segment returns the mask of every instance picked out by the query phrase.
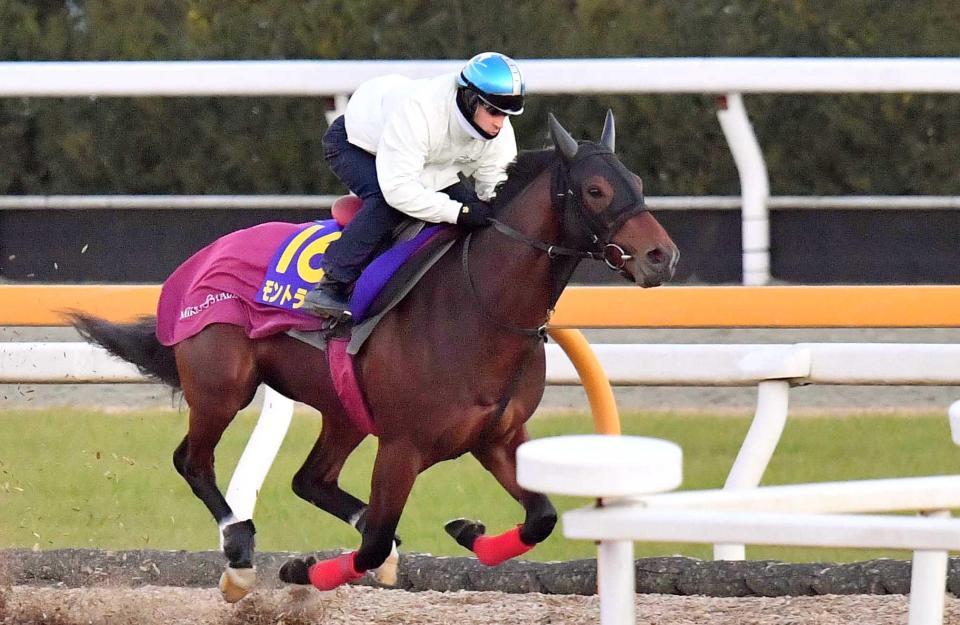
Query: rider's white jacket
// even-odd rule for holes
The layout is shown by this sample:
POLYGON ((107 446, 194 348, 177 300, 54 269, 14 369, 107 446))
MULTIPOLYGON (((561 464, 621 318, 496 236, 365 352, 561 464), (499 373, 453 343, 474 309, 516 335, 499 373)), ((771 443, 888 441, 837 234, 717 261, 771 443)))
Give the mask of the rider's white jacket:
POLYGON ((484 200, 490 200, 497 184, 506 178, 505 168, 517 155, 515 134, 507 118, 495 139, 485 141, 466 121, 455 102, 456 74, 447 74, 436 78, 415 80, 397 75, 379 77, 363 83, 349 100, 345 114, 345 126, 349 142, 375 155, 379 184, 386 200, 391 206, 413 217, 431 222, 455 223, 462 205, 439 191, 458 182, 458 172, 474 176, 479 197, 484 200))

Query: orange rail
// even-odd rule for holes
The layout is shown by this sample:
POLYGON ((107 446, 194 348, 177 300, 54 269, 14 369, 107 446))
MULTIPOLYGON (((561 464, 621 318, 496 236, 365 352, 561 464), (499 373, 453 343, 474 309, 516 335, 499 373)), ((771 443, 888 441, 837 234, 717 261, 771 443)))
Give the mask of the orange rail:
MULTIPOLYGON (((678 286, 647 289, 632 287, 569 287, 560 300, 550 327, 607 328, 656 327, 668 328, 697 327, 960 327, 960 286, 840 286, 694 287, 678 286)), ((154 285, 0 285, 0 325, 47 326, 64 324, 57 311, 73 308, 86 311, 113 321, 123 321, 154 313, 159 287, 154 285)))
POLYGON ((159 294, 159 285, 1 285, 0 290, 0 325, 11 326, 60 326, 65 324, 61 312, 68 310, 80 310, 114 322, 132 320, 140 316, 155 314, 156 305, 159 294))
POLYGON ((573 327, 618 328, 641 327, 671 328, 738 327, 960 327, 960 286, 896 286, 776 286, 746 287, 742 286, 668 287, 641 289, 634 287, 583 287, 566 289, 559 302, 550 327, 573 327))

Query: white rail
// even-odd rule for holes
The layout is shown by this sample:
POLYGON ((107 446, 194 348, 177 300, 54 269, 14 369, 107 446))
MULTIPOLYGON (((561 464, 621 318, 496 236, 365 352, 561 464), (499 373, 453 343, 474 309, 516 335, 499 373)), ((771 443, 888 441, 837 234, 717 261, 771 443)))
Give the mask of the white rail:
MULTIPOLYGON (((754 386, 763 381, 784 379, 793 385, 818 384, 841 385, 960 385, 960 345, 904 343, 801 343, 793 344, 592 344, 592 348, 612 384, 616 386, 712 386, 725 387, 754 386)), ((114 358, 101 348, 81 342, 0 342, 0 383, 62 384, 83 383, 143 383, 149 381, 132 365, 114 358)), ((566 386, 580 385, 580 379, 573 365, 558 345, 547 344, 547 384, 566 386)))
POLYGON ((181 210, 212 209, 313 209, 330 208, 339 196, 332 195, 64 195, 26 195, 22 196, 0 196, 0 210, 84 210, 117 209, 181 210))
MULTIPOLYGON (((780 437, 787 417, 790 384, 960 384, 960 346, 944 344, 807 344, 785 345, 594 345, 595 353, 614 385, 758 385, 758 402, 754 420, 722 490, 695 491, 631 497, 675 488, 680 482, 680 457, 671 444, 643 454, 628 450, 619 472, 608 467, 554 467, 545 471, 547 485, 530 479, 529 444, 521 448, 518 481, 533 490, 605 497, 604 507, 571 511, 564 515, 564 533, 569 537, 601 541, 597 551, 603 625, 634 623, 633 540, 713 542, 716 558, 744 559, 744 542, 785 545, 901 548, 914 549, 909 625, 941 625, 948 550, 960 550, 958 522, 950 519, 914 519, 880 516, 843 516, 836 513, 906 510, 923 510, 941 518, 949 508, 960 507, 960 475, 757 488, 780 437)), ((84 343, 0 343, 0 382, 41 383, 145 382, 136 368, 113 357, 100 348, 84 343)), ((226 496, 238 519, 252 518, 258 491, 288 430, 294 402, 269 389, 261 415, 229 485, 226 496)), ((547 381, 551 384, 579 384, 579 379, 571 362, 557 345, 547 345, 547 381)), ((566 463, 616 460, 628 438, 598 437, 621 447, 591 455, 584 446, 556 456, 566 463)), ((949 410, 954 441, 960 440, 960 401, 949 410)))
MULTIPOLYGON (((744 93, 960 93, 960 58, 711 58, 525 59, 521 61, 530 94, 653 93, 714 93, 719 95, 718 117, 740 173, 743 214, 743 275, 745 284, 765 284, 770 278, 768 209, 769 193, 765 163, 740 95, 744 93)), ((338 113, 357 86, 371 77, 393 72, 421 78, 461 68, 463 61, 323 61, 289 60, 281 61, 0 62, 0 97, 177 96, 333 96, 338 113)))
MULTIPOLYGON (((735 58, 715 57, 711 58, 519 59, 530 94, 647 93, 894 93, 901 92, 960 93, 960 58, 735 58)), ((370 78, 392 72, 420 78, 460 70, 465 60, 388 60, 169 61, 77 62, 0 62, 0 97, 167 96, 329 96, 353 92, 359 84, 370 78)))
POLYGON ((747 492, 726 490, 667 492, 678 485, 683 460, 672 442, 636 437, 568 436, 534 440, 518 448, 518 482, 529 490, 552 494, 589 496, 597 499, 597 506, 569 511, 563 515, 563 533, 570 538, 598 541, 598 572, 602 625, 635 624, 633 541, 694 542, 745 542, 775 545, 907 549, 914 550, 909 611, 909 625, 941 625, 943 618, 948 550, 960 550, 960 520, 950 519, 947 510, 960 505, 960 476, 873 480, 757 488, 747 492), (853 515, 836 513, 897 511, 903 509, 920 510, 932 519, 885 515, 853 515))
MULTIPOLYGON (((138 209, 161 210, 218 209, 329 209, 338 196, 334 195, 20 195, 16 196, 0 196, 0 210, 67 210, 138 209)), ((808 209, 813 210, 960 210, 960 196, 769 196, 768 210, 808 209)), ((653 211, 676 210, 741 210, 742 200, 739 196, 649 196, 645 198, 648 207, 653 211)))

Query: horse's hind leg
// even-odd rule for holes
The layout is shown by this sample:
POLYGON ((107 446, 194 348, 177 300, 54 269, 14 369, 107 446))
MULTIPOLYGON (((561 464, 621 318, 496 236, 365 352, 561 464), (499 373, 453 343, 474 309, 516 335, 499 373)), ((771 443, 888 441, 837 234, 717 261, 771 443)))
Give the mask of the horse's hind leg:
POLYGON ((444 529, 462 546, 475 553, 483 564, 493 566, 525 553, 544 540, 553 532, 557 519, 556 510, 545 495, 528 491, 519 486, 516 480, 516 448, 528 439, 525 428, 520 427, 510 438, 485 445, 471 452, 480 462, 514 498, 520 502, 527 514, 524 523, 520 526, 496 536, 485 536, 485 526, 480 522, 461 519, 450 521, 444 529))
POLYGON ((421 457, 418 451, 403 441, 384 444, 382 440, 373 471, 370 505, 366 512, 361 545, 357 551, 347 553, 335 558, 318 562, 311 560, 294 560, 284 564, 280 572, 281 579, 287 583, 312 584, 320 590, 329 590, 362 576, 365 571, 379 567, 391 553, 396 529, 404 506, 421 467, 421 457))
POLYGON ((217 324, 209 327, 198 335, 179 344, 176 348, 177 363, 185 398, 190 408, 188 433, 174 453, 174 465, 196 495, 205 505, 223 531, 224 541, 223 550, 232 569, 252 569, 255 527, 250 519, 238 522, 217 484, 214 463, 214 451, 224 431, 239 410, 251 402, 258 385, 255 362, 249 342, 239 327, 217 324))
POLYGON ((361 514, 366 507, 365 503, 339 487, 338 479, 345 461, 356 448, 366 435, 344 419, 329 413, 324 413, 322 429, 317 441, 300 469, 293 478, 293 490, 301 498, 334 516, 356 527, 361 514))

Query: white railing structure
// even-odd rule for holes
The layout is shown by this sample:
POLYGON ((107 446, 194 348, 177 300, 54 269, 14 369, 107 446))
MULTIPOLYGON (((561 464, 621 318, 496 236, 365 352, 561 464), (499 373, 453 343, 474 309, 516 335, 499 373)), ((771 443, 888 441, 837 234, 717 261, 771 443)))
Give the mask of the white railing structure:
MULTIPOLYGON (((229 209, 236 210, 289 209, 317 210, 331 208, 338 195, 296 195, 290 194, 262 195, 32 195, 0 196, 0 211, 19 210, 101 210, 105 209, 152 210, 229 209)), ((960 196, 769 196, 767 200, 768 211, 797 209, 826 210, 960 210, 960 196)), ((715 211, 740 210, 743 200, 738 196, 645 196, 646 205, 653 211, 708 210, 715 211)))
MULTIPOLYGON (((612 386, 757 386, 758 399, 753 421, 723 486, 728 492, 757 488, 780 439, 788 415, 790 386, 813 384, 848 385, 960 385, 960 345, 880 343, 809 343, 805 344, 661 344, 657 345, 595 344, 593 350, 612 386)), ((144 383, 145 379, 132 364, 119 361, 100 348, 84 343, 10 343, 0 343, 0 383, 144 383)), ((240 500, 250 502, 242 511, 251 515, 255 496, 285 434, 293 409, 293 402, 273 392, 266 399, 260 422, 265 430, 250 441, 241 459, 245 477, 233 479, 228 490, 240 500)), ((546 378, 550 385, 578 385, 582 382, 574 366, 558 345, 548 344, 546 378)), ((714 547, 715 559, 745 559, 744 545, 720 543, 714 547)), ((960 441, 960 403, 950 418, 954 438, 960 441)))
POLYGON ((598 580, 602 625, 632 625, 636 622, 633 541, 715 542, 719 541, 798 546, 908 549, 914 551, 909 606, 909 625, 940 625, 943 620, 948 550, 960 550, 960 519, 949 519, 949 509, 960 506, 960 475, 806 484, 757 488, 750 491, 711 490, 664 493, 680 485, 682 458, 679 448, 668 441, 637 437, 565 436, 529 441, 518 449, 518 483, 532 491, 597 498, 597 505, 563 513, 563 533, 569 538, 598 541, 598 580), (921 511, 921 518, 852 513, 902 511, 921 511))
MULTIPOLYGON (((960 93, 960 58, 725 58, 521 59, 529 93, 538 94, 660 93, 718 94, 718 116, 740 174, 743 224, 743 281, 749 285, 766 284, 770 278, 768 208, 769 182, 761 150, 751 126, 741 96, 746 93, 960 93)), ((350 95, 363 80, 390 72, 421 78, 459 69, 464 61, 284 61, 59 62, 0 62, 0 97, 179 96, 333 96, 336 109, 328 114, 335 117, 350 95)))

